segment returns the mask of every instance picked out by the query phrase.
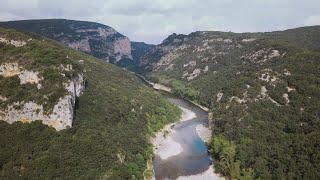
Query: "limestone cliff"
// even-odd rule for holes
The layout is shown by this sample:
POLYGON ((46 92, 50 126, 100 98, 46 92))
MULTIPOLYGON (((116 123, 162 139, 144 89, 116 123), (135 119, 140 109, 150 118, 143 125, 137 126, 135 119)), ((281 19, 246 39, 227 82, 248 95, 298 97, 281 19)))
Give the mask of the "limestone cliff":
MULTIPOLYGON (((78 68, 74 68, 74 62, 67 57, 59 64, 49 64, 50 61, 39 60, 42 62, 35 62, 38 60, 26 55, 38 52, 39 50, 32 46, 38 43, 46 43, 45 41, 31 40, 33 39, 23 40, 12 38, 7 33, 0 34, 0 41, 2 57, 7 57, 0 60, 0 121, 4 121, 11 123, 19 121, 24 122, 30 122, 39 120, 43 123, 53 127, 57 130, 65 129, 72 126, 74 116, 76 100, 83 93, 85 86, 84 73, 78 68), (10 48, 12 52, 22 52, 25 50, 26 54, 8 54, 10 48), (26 61, 18 58, 17 57, 28 57, 26 61), (29 48, 35 51, 33 52, 28 51, 29 48)), ((44 55, 40 55, 41 58, 48 58, 44 55)))
POLYGON ((133 60, 131 53, 131 43, 129 39, 112 28, 108 26, 97 23, 81 21, 77 21, 61 19, 47 19, 45 20, 36 20, 14 21, 4 22, 0 23, 0 27, 13 28, 40 34, 63 43, 72 48, 86 53, 109 62, 113 63, 117 63, 123 60, 133 60))
MULTIPOLYGON (((67 90, 67 94, 64 96, 59 98, 59 101, 55 104, 51 113, 47 114, 44 109, 43 105, 38 104, 32 101, 26 102, 22 101, 9 104, 4 109, 0 110, 0 120, 5 121, 11 123, 18 121, 25 122, 29 122, 37 120, 41 120, 43 123, 53 127, 57 130, 65 129, 72 126, 72 123, 74 115, 74 111, 76 99, 80 96, 84 89, 84 83, 83 74, 79 74, 79 75, 68 81, 65 85, 65 89, 67 90)), ((41 85, 39 80, 44 81, 46 80, 37 76, 38 73, 33 72, 24 70, 22 71, 18 71, 23 67, 19 67, 17 63, 8 63, 0 65, 0 75, 6 77, 15 76, 19 76, 20 82, 21 84, 28 83, 32 83, 37 84, 37 88, 40 89, 41 85)), ((6 101, 7 97, 1 97, 0 101, 6 101)))

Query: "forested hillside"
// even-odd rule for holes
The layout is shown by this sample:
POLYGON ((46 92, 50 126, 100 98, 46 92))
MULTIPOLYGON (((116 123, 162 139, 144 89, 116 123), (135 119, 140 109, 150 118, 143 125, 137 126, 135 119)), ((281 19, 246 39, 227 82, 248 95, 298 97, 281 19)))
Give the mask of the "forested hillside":
POLYGON ((264 33, 256 33, 206 32, 195 32, 188 35, 171 35, 142 58, 142 65, 146 71, 145 75, 153 81, 170 86, 175 94, 210 108, 212 113, 212 119, 213 133, 215 137, 212 143, 213 155, 217 161, 215 165, 217 171, 234 179, 320 179, 320 110, 320 26, 314 26, 276 32, 264 33))
POLYGON ((151 50, 156 45, 147 44, 143 42, 132 42, 125 36, 119 33, 109 26, 93 22, 69 20, 65 19, 41 19, 37 20, 24 20, 16 21, 0 22, 0 27, 17 29, 23 31, 32 32, 60 42, 65 44, 72 48, 82 51, 95 57, 115 64, 121 67, 125 67, 132 71, 141 72, 141 70, 139 66, 141 57, 151 50))
POLYGON ((149 137, 156 131, 160 129, 163 125, 178 119, 180 115, 180 110, 165 100, 150 88, 145 86, 140 80, 131 73, 82 53, 73 50, 54 41, 39 36, 6 29, 0 29, 0 63, 17 63, 30 71, 38 69, 41 77, 42 89, 31 83, 20 84, 18 74, 10 74, 10 78, 5 75, 0 76, 0 96, 1 108, 5 108, 12 103, 33 101, 44 105, 49 110, 65 92, 61 86, 66 78, 72 78, 74 74, 65 72, 65 65, 72 65, 74 72, 82 72, 86 86, 82 94, 76 101, 75 117, 71 128, 59 131, 38 121, 29 123, 17 122, 10 124, 4 121, 0 121, 0 179, 143 179, 143 173, 146 168, 146 162, 152 153, 152 148, 148 141, 149 137), (46 70, 41 71, 45 66, 46 70))
POLYGON ((125 36, 117 32, 116 30, 109 26, 93 22, 81 21, 70 20, 64 19, 41 19, 37 20, 26 20, 16 21, 0 22, 0 27, 8 28, 12 28, 24 31, 31 32, 44 36, 48 38, 53 39, 66 45, 72 48, 86 53, 95 57, 103 60, 109 62, 117 64, 134 64, 132 55, 131 54, 131 43, 129 39, 125 36))

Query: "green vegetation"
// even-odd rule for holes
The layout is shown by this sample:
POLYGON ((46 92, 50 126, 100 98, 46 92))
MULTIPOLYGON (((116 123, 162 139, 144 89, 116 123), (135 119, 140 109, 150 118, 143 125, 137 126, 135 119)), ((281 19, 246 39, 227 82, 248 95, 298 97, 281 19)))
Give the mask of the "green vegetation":
MULTIPOLYGON (((59 90, 63 83, 79 72, 83 72, 86 80, 86 89, 77 102, 73 127, 59 132, 39 122, 33 122, 29 124, 17 123, 9 124, 5 122, 0 122, 0 179, 124 179, 143 179, 143 173, 146 168, 146 163, 152 153, 152 146, 148 141, 154 132, 158 130, 167 123, 177 121, 181 113, 180 109, 165 100, 157 93, 145 85, 134 75, 113 65, 105 63, 90 56, 70 49, 48 39, 11 30, 0 29, 1 36, 11 37, 15 39, 25 39, 34 38, 26 46, 18 48, 10 45, 1 44, 0 51, 1 63, 8 62, 17 62, 26 69, 40 72, 40 76, 45 77, 41 82, 43 89, 37 90, 35 85, 30 84, 20 85, 16 76, 9 78, 0 78, 1 87, 0 94, 9 98, 8 102, 33 100, 42 104, 42 98, 46 95, 50 100, 48 108, 52 107, 55 100, 63 95, 59 90), (74 70, 68 73, 54 68, 62 64, 72 64, 74 70), (65 78, 59 73, 66 73, 65 78)), ((1 108, 5 107, 1 103, 1 108)))
POLYGON ((224 137, 222 135, 218 135, 214 137, 212 144, 214 155, 216 159, 220 160, 216 162, 215 166, 216 170, 229 177, 232 179, 236 179, 247 180, 253 179, 253 171, 252 169, 244 170, 243 169, 241 173, 240 165, 240 161, 235 159, 236 155, 236 146, 234 142, 230 141, 229 141, 224 137))
POLYGON ((198 101, 200 92, 189 85, 179 80, 173 79, 168 79, 168 76, 160 75, 162 76, 158 76, 154 75, 156 76, 149 76, 148 79, 152 82, 162 84, 171 88, 173 94, 177 96, 188 100, 197 102, 198 101))
POLYGON ((39 72, 38 76, 43 77, 45 81, 41 80, 40 83, 42 86, 41 90, 37 89, 37 85, 28 83, 21 85, 18 76, 7 78, 0 76, 0 85, 1 87, 0 94, 8 99, 7 101, 2 101, 0 105, 3 108, 14 102, 29 101, 34 101, 35 103, 43 105, 45 110, 49 113, 58 101, 66 92, 63 84, 70 80, 80 72, 82 71, 82 68, 74 61, 69 60, 66 58, 68 55, 67 51, 60 51, 61 47, 47 39, 41 40, 37 40, 38 37, 34 35, 29 36, 23 33, 2 29, 0 36, 9 39, 19 40, 27 42, 27 46, 15 47, 12 45, 7 45, 3 43, 0 43, 0 63, 2 64, 14 62, 25 69, 30 71, 39 72), (65 70, 56 70, 63 66, 65 67, 70 64, 74 69, 69 71, 65 70), (34 40, 28 41, 31 37, 34 40), (64 78, 61 73, 65 74, 64 78))
POLYGON ((178 96, 192 101, 197 100, 199 95, 199 91, 195 90, 191 87, 186 85, 179 81, 175 80, 171 80, 170 82, 170 86, 172 87, 173 94, 174 94, 178 96))
POLYGON ((154 50, 144 57, 144 61, 151 60, 145 66, 149 78, 165 84, 172 88, 177 87, 182 91, 175 94, 185 98, 188 90, 183 87, 189 87, 196 91, 193 101, 210 108, 213 113, 214 140, 211 144, 213 149, 213 155, 216 160, 215 166, 218 172, 233 179, 320 179, 320 153, 319 149, 320 139, 320 115, 319 111, 320 103, 320 26, 295 29, 281 32, 261 33, 196 32, 186 36, 178 35, 172 35, 154 50), (150 67, 167 54, 170 47, 174 55, 166 57, 174 57, 170 64, 155 67, 152 72, 150 67), (192 73, 195 68, 201 69, 201 75, 189 81, 182 76, 185 72, 192 73), (266 78, 266 72, 278 79, 273 82, 267 82, 260 79, 262 75, 266 78), (261 50, 266 53, 257 58, 245 58, 246 55, 250 55, 261 50), (273 50, 277 50, 280 54, 273 58, 267 58, 273 50), (266 87, 268 97, 262 97, 261 88, 266 87), (254 38, 253 42, 242 42, 242 40, 254 38), (197 61, 195 66, 186 65, 192 61, 197 61), (223 93, 219 102, 217 96, 219 92, 223 93), (170 84, 173 78, 179 83, 170 84), (287 93, 289 102, 283 97, 287 93), (238 102, 235 97, 246 101, 238 102), (204 72, 205 66, 208 66, 208 71, 204 72), (172 68, 168 68, 171 64, 172 68))
MULTIPOLYGON (((320 65, 319 57, 319 53, 304 51, 297 51, 283 59, 281 66, 274 64, 274 66, 268 65, 268 67, 278 72, 284 67, 289 70, 292 74, 291 76, 282 77, 282 83, 277 83, 275 87, 263 83, 269 92, 270 97, 279 103, 282 106, 277 106, 270 101, 250 101, 245 104, 230 103, 224 98, 220 103, 212 102, 212 109, 215 115, 215 135, 223 135, 228 141, 232 141, 236 147, 236 153, 233 162, 240 163, 241 176, 246 176, 246 171, 253 175, 254 179, 318 179, 320 175, 318 170, 320 166, 320 154, 316 144, 319 144, 320 133, 319 112, 320 102, 319 69, 320 65), (288 105, 282 96, 284 92, 288 94, 290 101, 288 105), (286 87, 295 87, 295 91, 287 92, 286 87), (224 108, 229 105, 228 109, 224 108)), ((232 87, 224 87, 224 92, 233 92, 235 96, 241 96, 245 90, 244 87, 246 82, 252 86, 252 91, 257 87, 252 97, 257 93, 261 82, 249 77, 242 77, 243 85, 232 87)), ((226 175, 232 176, 231 172, 228 173, 221 171, 226 175)), ((236 170, 239 168, 235 167, 230 170, 236 170)), ((218 156, 218 161, 223 160, 218 156)))
MULTIPOLYGON (((63 19, 41 19, 39 20, 24 20, 18 21, 0 22, 0 27, 7 28, 12 28, 23 31, 35 33, 55 40, 65 44, 71 44, 69 43, 79 42, 83 40, 87 42, 90 47, 88 47, 89 52, 83 51, 95 57, 112 62, 116 62, 116 55, 117 55, 114 51, 114 42, 120 38, 126 37, 117 32, 112 33, 114 31, 111 27, 101 24, 92 22, 82 21, 78 21, 63 19), (107 31, 108 36, 105 37, 96 31, 90 31, 93 29, 103 29, 107 31), (86 40, 90 37, 88 41, 86 40)), ((128 57, 122 57, 122 61, 126 61, 128 57)), ((100 32, 103 34, 104 32, 100 32)))
MULTIPOLYGON (((90 46, 90 52, 85 52, 97 58, 110 61, 113 64, 116 60, 115 56, 118 55, 113 52, 114 48, 113 44, 120 38, 126 37, 117 32, 110 34, 106 37, 101 37, 101 33, 89 30, 101 28, 104 29, 108 29, 112 32, 111 27, 101 24, 93 22, 79 21, 63 19, 40 19, 38 20, 25 20, 4 22, 0 22, 0 27, 7 28, 11 28, 23 31, 35 33, 60 42, 65 44, 74 42, 78 42, 82 40, 91 39, 87 42, 90 46), (86 29, 90 31, 85 32, 86 29)), ((132 55, 132 59, 126 57, 122 57, 120 61, 115 64, 121 67, 125 67, 131 71, 136 72, 142 73, 143 71, 139 66, 140 62, 140 58, 152 49, 155 45, 148 44, 141 42, 131 42, 132 55)))

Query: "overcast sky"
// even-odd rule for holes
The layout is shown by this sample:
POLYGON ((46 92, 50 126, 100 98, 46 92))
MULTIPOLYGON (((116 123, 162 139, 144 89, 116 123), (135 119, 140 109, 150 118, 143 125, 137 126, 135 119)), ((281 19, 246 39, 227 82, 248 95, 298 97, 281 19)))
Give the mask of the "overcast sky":
POLYGON ((212 30, 242 32, 265 31, 282 30, 301 26, 314 25, 320 25, 320 0, 0 0, 0 21, 28 19, 57 18, 62 18, 91 21, 97 22, 111 26, 134 41, 140 41, 157 44, 169 35, 173 33, 179 33, 188 34, 194 31, 201 30, 212 30))

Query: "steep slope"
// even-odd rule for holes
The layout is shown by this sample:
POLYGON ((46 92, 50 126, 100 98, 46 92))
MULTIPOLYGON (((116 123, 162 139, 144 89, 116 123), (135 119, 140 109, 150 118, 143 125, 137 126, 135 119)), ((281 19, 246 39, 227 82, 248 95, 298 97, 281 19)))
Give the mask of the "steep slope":
POLYGON ((141 42, 131 42, 132 52, 133 61, 129 59, 130 60, 123 60, 120 62, 116 64, 121 67, 126 67, 128 70, 136 72, 140 72, 144 70, 140 68, 140 62, 141 58, 155 47, 155 45, 148 44, 141 42))
POLYGON ((80 96, 84 89, 85 84, 83 76, 83 69, 78 66, 74 61, 68 61, 66 53, 58 56, 66 56, 63 58, 58 58, 52 63, 45 62, 51 58, 58 57, 57 49, 46 42, 40 42, 22 34, 17 37, 9 31, 2 31, 0 38, 1 47, 0 52, 0 100, 1 104, 0 113, 0 120, 12 123, 16 121, 29 122, 37 120, 42 120, 42 122, 59 130, 71 127, 74 116, 74 111, 76 99, 80 96), (48 46, 51 50, 42 49, 39 45, 48 46), (46 57, 42 55, 46 53, 46 57))
POLYGON ((133 59, 137 61, 138 65, 140 63, 140 59, 152 49, 156 46, 155 45, 147 44, 143 42, 131 42, 132 52, 133 59))
POLYGON ((80 21, 69 20, 63 19, 45 19, 41 20, 27 20, 17 21, 1 22, 0 27, 12 28, 35 33, 39 34, 63 43, 70 47, 81 51, 94 56, 98 58, 109 62, 116 63, 120 61, 132 61, 131 48, 131 43, 129 39, 116 31, 112 28, 108 26, 97 23, 92 22, 80 21))
POLYGON ((214 156, 218 160, 216 169, 233 178, 238 178, 285 179, 320 179, 320 155, 319 151, 320 137, 320 115, 319 111, 320 103, 320 26, 294 29, 280 32, 260 33, 202 32, 195 32, 188 35, 180 35, 174 34, 170 36, 143 57, 141 65, 147 71, 146 76, 153 81, 159 82, 171 87, 174 93, 180 96, 197 102, 211 108, 210 118, 216 137, 212 143, 214 156))
MULTIPOLYGON (((35 35, 0 28, 0 106, 0 111, 11 114, 23 114, 21 108, 33 114, 27 120, 18 116, 13 116, 11 124, 7 123, 8 118, 0 119, 0 179, 143 179, 142 175, 146 167, 146 162, 152 152, 152 147, 147 143, 150 135, 161 128, 164 124, 178 120, 180 113, 179 109, 166 101, 158 94, 144 85, 140 80, 130 73, 115 66, 101 61, 90 56, 71 49, 51 40, 35 35), (69 112, 73 114, 72 124, 66 124, 60 131, 43 124, 47 124, 54 127, 60 127, 45 121, 52 121, 40 116, 32 117, 43 112, 43 116, 49 116, 55 112, 56 107, 61 112, 69 112), (67 105, 59 105, 60 101, 66 98, 67 105), (5 110, 10 107, 18 111, 5 110), (33 104, 27 108, 26 104, 33 104)), ((56 115, 61 121, 70 119, 56 115)))

